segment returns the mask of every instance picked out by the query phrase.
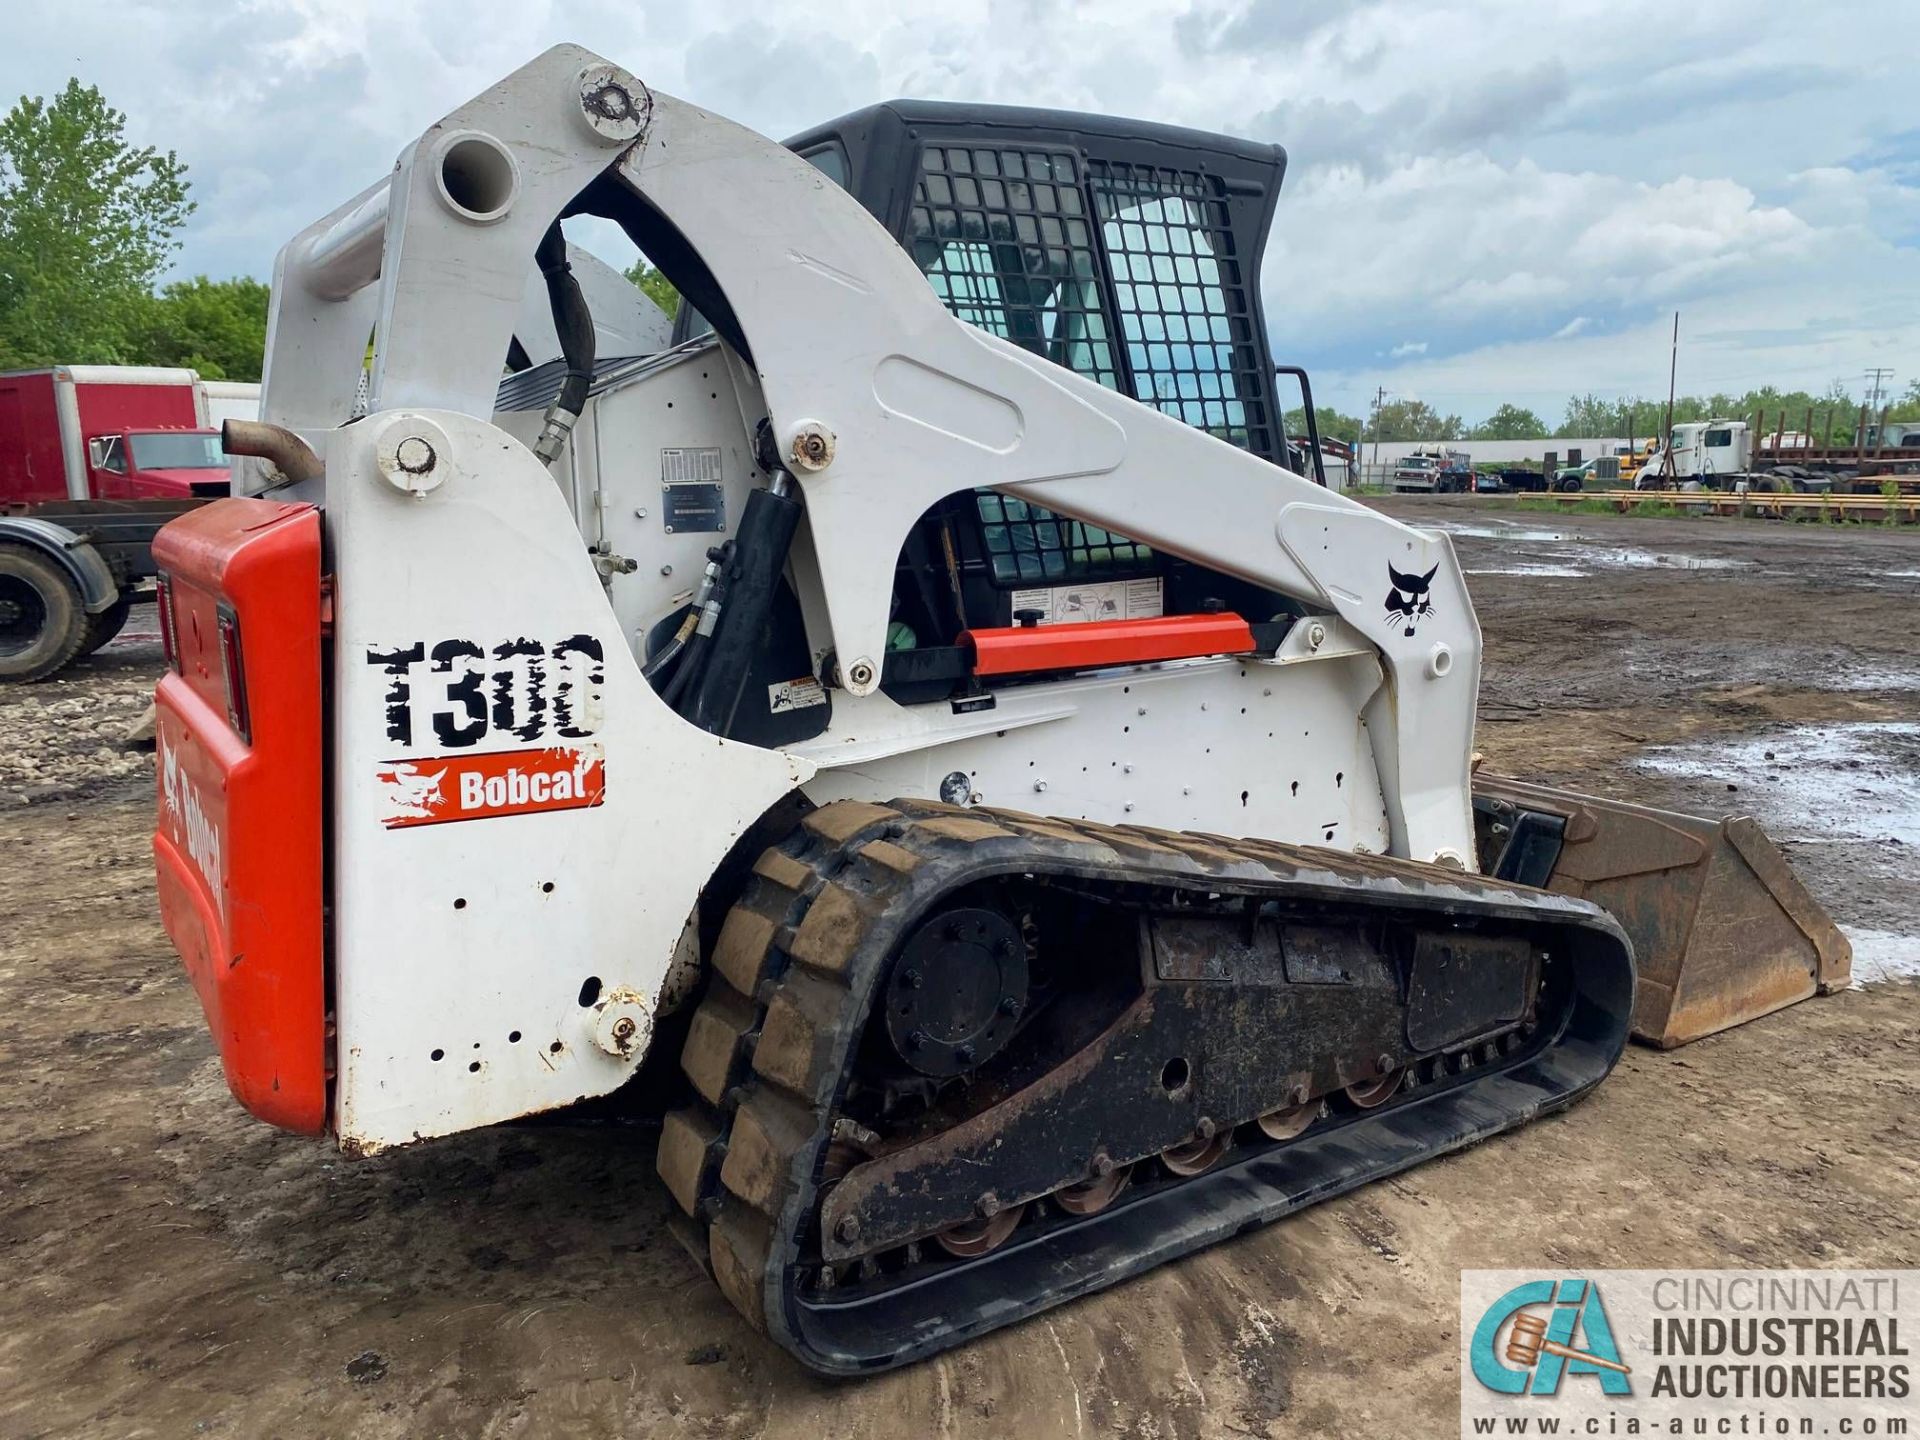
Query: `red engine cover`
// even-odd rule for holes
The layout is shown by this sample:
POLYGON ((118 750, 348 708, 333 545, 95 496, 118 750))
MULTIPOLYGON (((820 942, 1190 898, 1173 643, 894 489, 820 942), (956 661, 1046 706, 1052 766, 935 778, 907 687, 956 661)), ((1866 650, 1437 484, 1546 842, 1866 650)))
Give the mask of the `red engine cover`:
POLYGON ((158 811, 154 844, 162 920, 193 981, 221 1055, 231 1091, 251 1113, 288 1130, 316 1135, 327 1129, 329 1077, 323 914, 324 895, 321 558, 319 513, 310 505, 228 497, 178 518, 159 532, 152 549, 171 598, 176 667, 157 686, 158 811), (223 619, 237 639, 222 636, 223 619))

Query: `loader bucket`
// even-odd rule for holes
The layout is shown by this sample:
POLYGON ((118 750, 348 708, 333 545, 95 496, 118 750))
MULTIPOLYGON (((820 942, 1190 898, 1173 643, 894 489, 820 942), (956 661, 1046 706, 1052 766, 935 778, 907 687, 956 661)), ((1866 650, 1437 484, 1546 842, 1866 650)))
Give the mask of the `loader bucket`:
POLYGON ((1639 970, 1631 1033, 1645 1043, 1669 1049, 1849 984, 1851 945, 1797 878, 1784 855, 1751 817, 1709 819, 1597 798, 1496 776, 1478 775, 1474 781, 1475 806, 1489 865, 1510 845, 1526 848, 1532 860, 1509 854, 1503 874, 1600 904, 1620 922, 1632 941, 1639 970))

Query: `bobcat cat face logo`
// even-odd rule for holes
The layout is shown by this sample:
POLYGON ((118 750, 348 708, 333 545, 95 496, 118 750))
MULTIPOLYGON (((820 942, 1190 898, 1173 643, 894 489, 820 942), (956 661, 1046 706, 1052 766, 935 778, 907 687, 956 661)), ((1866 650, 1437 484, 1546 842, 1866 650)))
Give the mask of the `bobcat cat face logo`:
POLYGON ((1409 574, 1398 571, 1389 562, 1388 567, 1391 588, 1386 600, 1386 616, 1405 623, 1404 635, 1410 637, 1414 635, 1418 620, 1431 615, 1435 611, 1428 595, 1429 587, 1437 572, 1437 565, 1422 575, 1409 574))

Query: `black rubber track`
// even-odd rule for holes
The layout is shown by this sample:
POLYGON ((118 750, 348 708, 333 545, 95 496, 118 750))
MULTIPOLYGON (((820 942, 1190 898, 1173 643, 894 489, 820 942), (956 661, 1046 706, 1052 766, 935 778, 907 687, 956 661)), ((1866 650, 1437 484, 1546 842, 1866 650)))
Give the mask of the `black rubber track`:
POLYGON ((703 1102, 668 1117, 659 1164, 671 1190, 702 1227, 716 1280, 746 1316, 815 1372, 846 1377, 911 1362, 1569 1104, 1606 1076, 1626 1044, 1634 981, 1630 945, 1611 916, 1584 901, 1437 867, 1270 842, 1097 825, 899 800, 886 807, 846 801, 817 811, 761 862, 716 945, 714 977, 688 1040, 685 1066, 703 1102), (1246 1143, 1205 1175, 1131 1188, 1106 1211, 1025 1224, 999 1249, 973 1260, 947 1260, 867 1284, 815 1292, 806 1283, 822 1162, 850 1059, 890 956, 919 920, 959 886, 1016 873, 1219 895, 1255 895, 1375 909, 1412 920, 1475 916, 1534 927, 1569 967, 1560 1010, 1542 1015, 1526 1044, 1463 1072, 1439 1075, 1380 1109, 1328 1119, 1294 1141, 1246 1143))

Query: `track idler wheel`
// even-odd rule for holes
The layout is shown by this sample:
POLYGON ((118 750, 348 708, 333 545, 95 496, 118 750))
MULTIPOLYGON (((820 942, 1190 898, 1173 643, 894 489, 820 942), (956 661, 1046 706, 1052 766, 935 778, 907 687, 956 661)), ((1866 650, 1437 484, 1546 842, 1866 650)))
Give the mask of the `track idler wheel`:
POLYGON ((1400 1067, 1383 1066, 1379 1075, 1374 1080, 1355 1082, 1345 1087, 1344 1093, 1349 1102, 1359 1109, 1368 1110, 1378 1107, 1393 1097, 1400 1089, 1405 1076, 1400 1067))
POLYGON ((936 1233, 934 1241, 951 1256, 964 1259, 985 1255, 998 1248, 1014 1232, 1024 1214, 1025 1204, 997 1211, 991 1216, 967 1221, 936 1233))
POLYGON ((1115 1166, 1102 1155, 1095 1167, 1095 1173, 1086 1180, 1055 1192, 1050 1198, 1067 1214, 1078 1216, 1093 1214, 1105 1209, 1127 1186, 1131 1173, 1131 1166, 1115 1166))
POLYGON ((1189 1140, 1163 1150, 1159 1157, 1162 1164, 1175 1176, 1184 1178, 1198 1175, 1213 1167, 1224 1156, 1232 1141, 1231 1127, 1220 1129, 1209 1134, 1197 1134, 1189 1140))
POLYGON ((1324 1102, 1318 1099, 1312 1099, 1293 1106, 1275 1110, 1259 1117, 1256 1122, 1257 1127, 1267 1138, 1277 1141, 1290 1140, 1305 1132, 1323 1112, 1324 1102))

